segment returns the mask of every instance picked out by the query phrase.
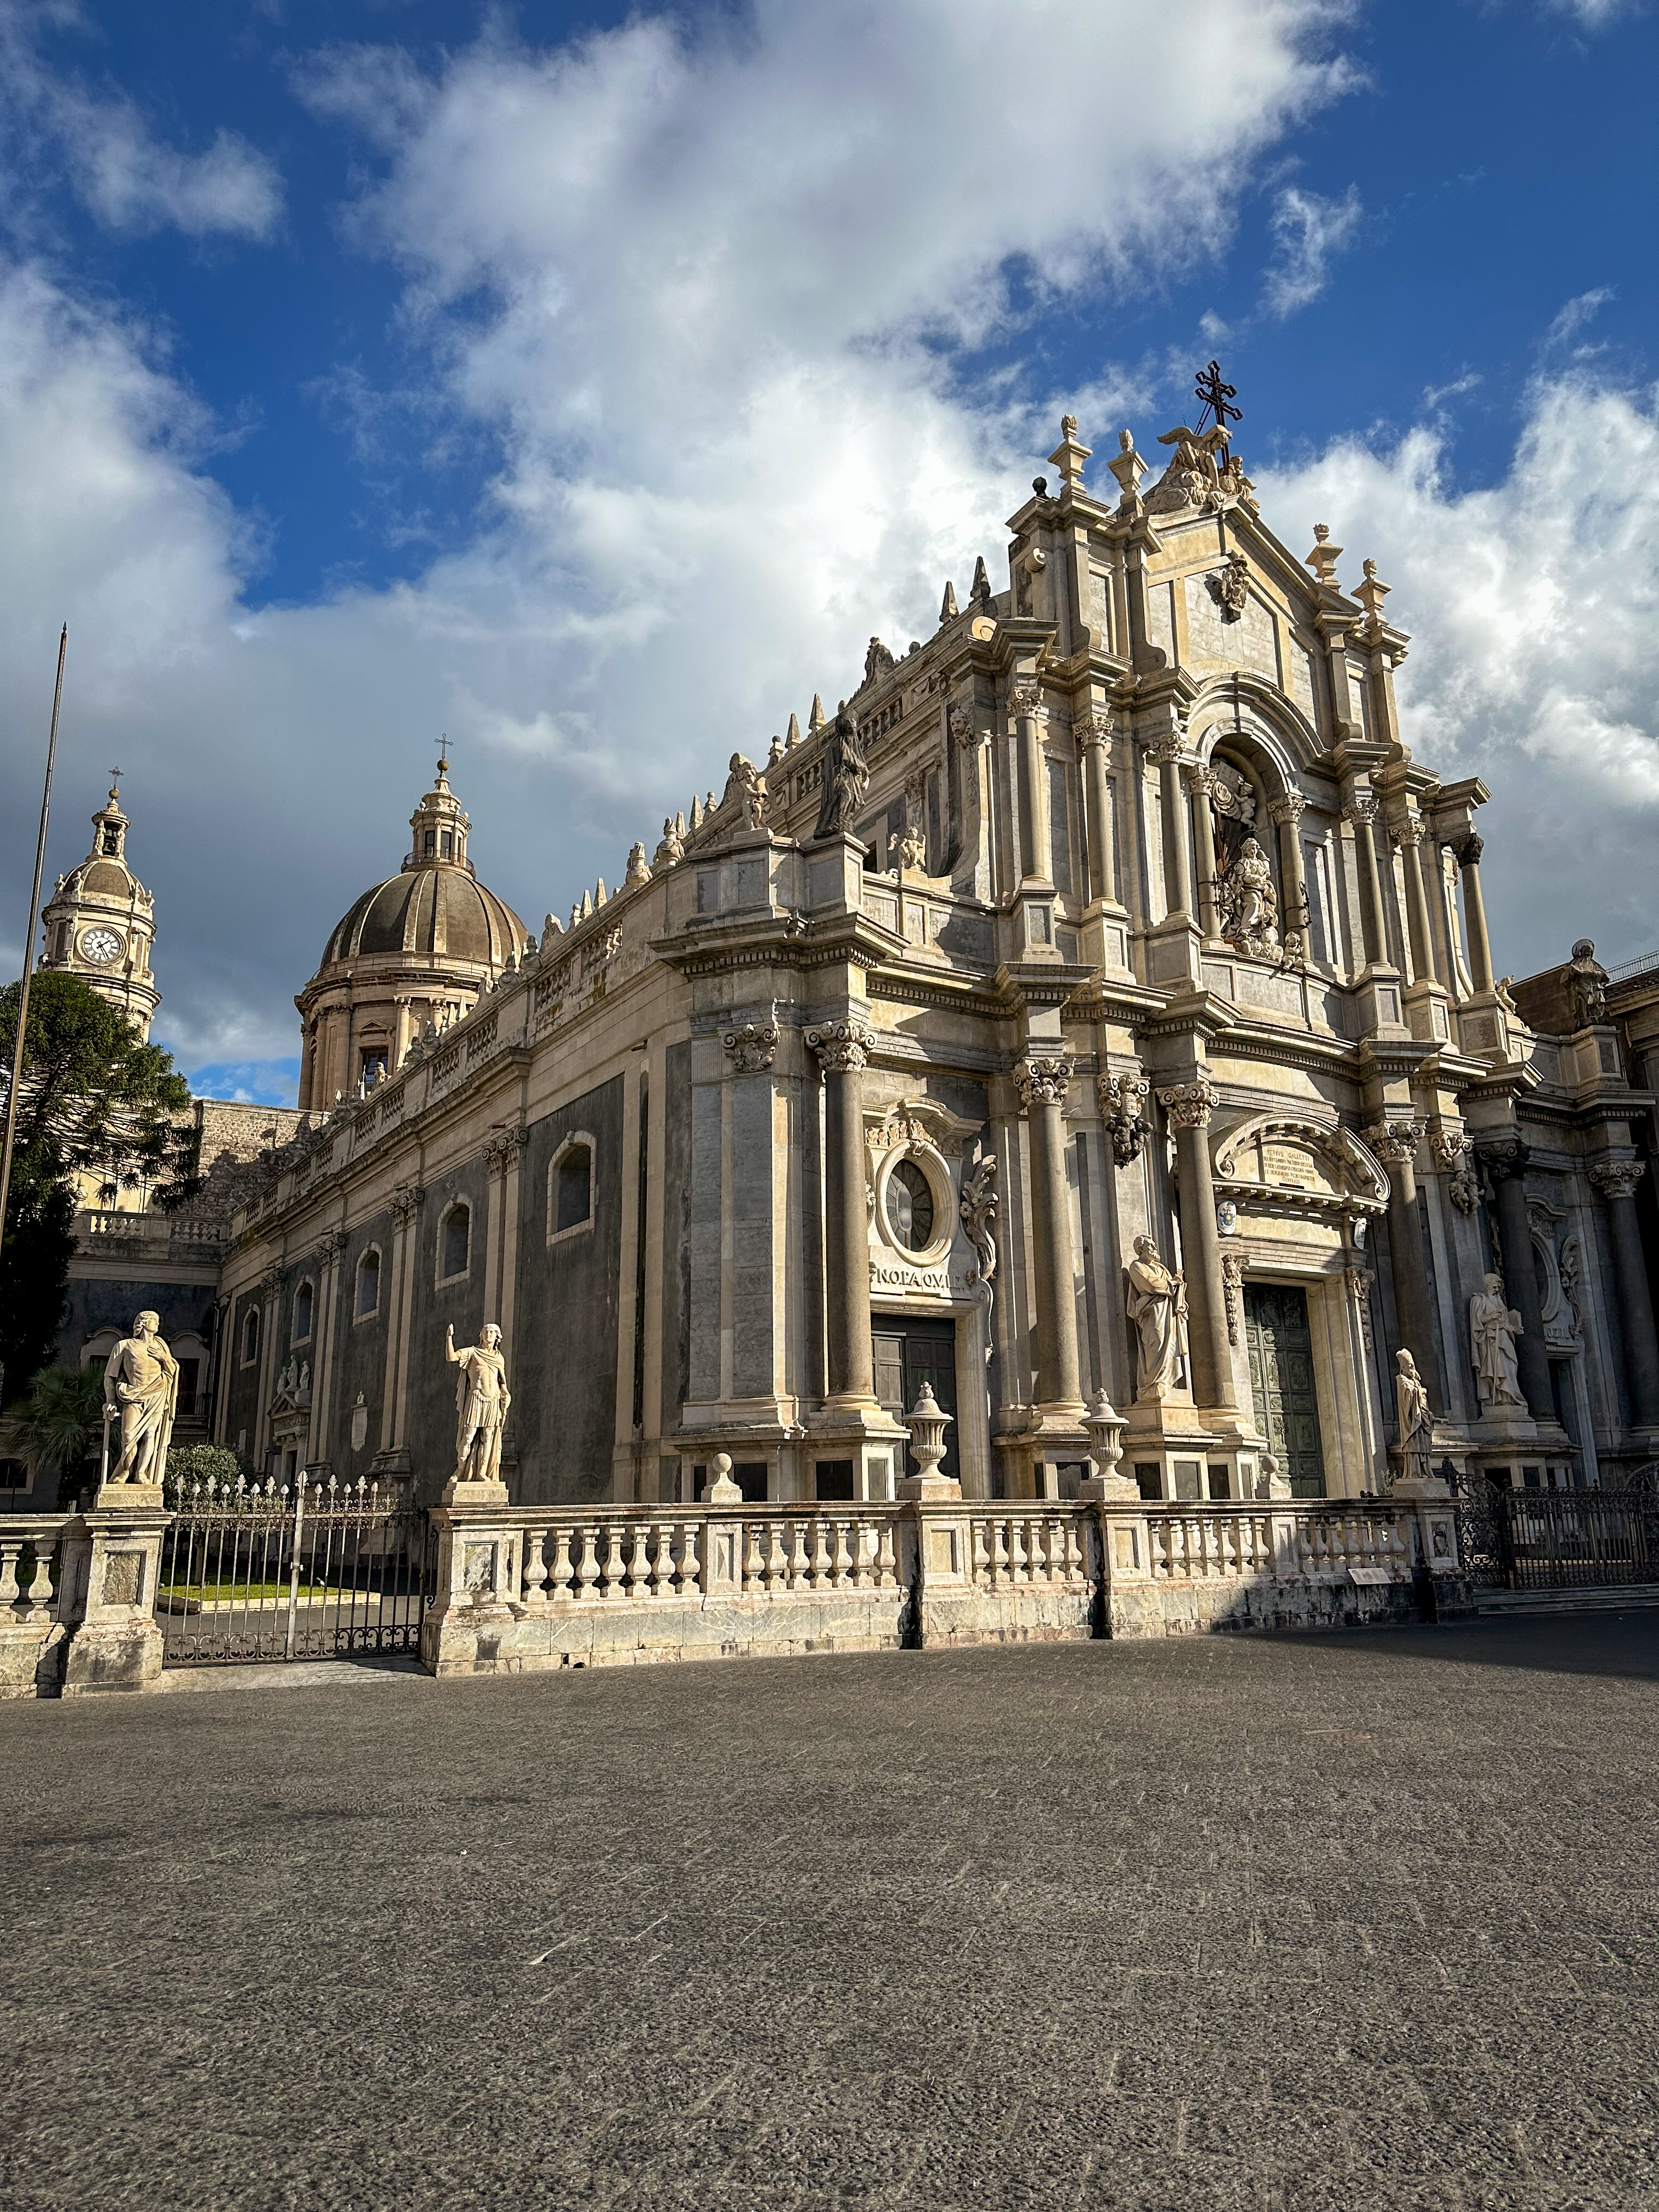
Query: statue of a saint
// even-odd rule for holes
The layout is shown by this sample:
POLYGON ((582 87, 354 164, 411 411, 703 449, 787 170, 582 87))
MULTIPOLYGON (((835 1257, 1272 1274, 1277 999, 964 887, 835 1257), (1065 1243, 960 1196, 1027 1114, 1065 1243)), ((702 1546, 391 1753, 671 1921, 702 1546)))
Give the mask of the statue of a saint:
POLYGON ((1470 1298, 1469 1318, 1471 1357, 1483 1405, 1495 1409, 1507 1405, 1525 1408, 1525 1400, 1519 1385, 1516 1340, 1523 1333, 1520 1314, 1509 1307, 1500 1276, 1494 1273, 1484 1275, 1481 1291, 1470 1298))
POLYGON ((1427 1391, 1409 1349, 1401 1349, 1396 1355, 1396 1412, 1402 1474, 1413 1480, 1425 1481, 1431 1479, 1432 1418, 1427 1391))
POLYGON ((1240 950, 1259 954, 1278 948, 1277 904, 1270 866, 1262 847, 1254 836, 1245 836, 1235 859, 1221 882, 1222 903, 1224 909, 1223 935, 1240 950))
POLYGON ((1188 1310, 1184 1277, 1164 1265, 1153 1240, 1145 1236, 1135 1238, 1133 1259, 1125 1270, 1126 1312, 1138 1335, 1137 1401, 1158 1398, 1180 1385, 1179 1366, 1188 1355, 1188 1310))
POLYGON ((821 810, 813 836, 816 841, 852 833, 854 817, 861 805, 869 781, 869 769, 860 745, 856 725, 844 702, 841 702, 823 762, 821 810))
POLYGON ((499 1348, 501 1333, 497 1324, 485 1323, 475 1345, 456 1350, 453 1326, 447 1331, 446 1358, 463 1369, 458 1382, 457 1462, 453 1480, 457 1482, 498 1482, 503 1423, 511 1400, 504 1373, 504 1358, 499 1348))
POLYGON ((106 1365, 103 1393, 107 1413, 119 1414, 121 1451, 107 1480, 160 1487, 165 1469, 177 1403, 179 1373, 176 1361, 159 1334, 159 1316, 149 1310, 136 1316, 132 1335, 116 1345, 106 1365))

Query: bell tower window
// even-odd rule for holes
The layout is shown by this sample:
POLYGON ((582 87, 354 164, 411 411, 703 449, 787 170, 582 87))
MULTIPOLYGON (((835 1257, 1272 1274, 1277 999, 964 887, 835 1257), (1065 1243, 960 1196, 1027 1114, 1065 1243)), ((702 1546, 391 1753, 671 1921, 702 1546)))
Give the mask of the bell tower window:
POLYGON ((120 842, 118 828, 115 824, 108 823, 104 826, 102 836, 102 851, 106 855, 118 855, 120 842))
POLYGON ((436 847, 436 832, 429 829, 423 833, 422 849, 422 857, 434 857, 436 847))

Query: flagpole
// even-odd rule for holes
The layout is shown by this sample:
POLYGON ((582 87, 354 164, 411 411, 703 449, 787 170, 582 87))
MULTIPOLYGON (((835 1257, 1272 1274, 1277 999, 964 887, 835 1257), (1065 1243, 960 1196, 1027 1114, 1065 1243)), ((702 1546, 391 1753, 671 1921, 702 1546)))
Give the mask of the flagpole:
POLYGON ((44 787, 22 964, 16 1031, 7 1107, 3 1152, 0 1155, 0 1242, 3 1237, 24 1058, 35 928, 37 925, 67 642, 67 623, 61 631, 44 787))

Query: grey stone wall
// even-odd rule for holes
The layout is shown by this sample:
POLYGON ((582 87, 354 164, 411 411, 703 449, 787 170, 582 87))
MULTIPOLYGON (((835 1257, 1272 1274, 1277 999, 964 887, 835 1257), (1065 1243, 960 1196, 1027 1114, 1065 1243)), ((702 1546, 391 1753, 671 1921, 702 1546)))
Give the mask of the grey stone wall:
POLYGON ((353 1229, 339 1258, 339 1291, 332 1336, 329 1418, 325 1455, 337 1477, 354 1481, 368 1474, 381 1440, 388 1346, 394 1319, 392 1314, 393 1228, 391 1214, 384 1212, 353 1229), (361 1256, 374 1246, 380 1254, 380 1306, 374 1316, 354 1320, 356 1271, 361 1256), (351 1414, 359 1392, 363 1395, 368 1419, 364 1445, 354 1452, 351 1443, 351 1414))
POLYGON ((665 1157, 663 1162, 661 1432, 668 1436, 678 1425, 680 1407, 690 1389, 690 1330, 691 1121, 691 1043, 683 1041, 669 1047, 665 1054, 665 1157))
MULTIPOLYGON (((446 1329, 453 1326, 457 1344, 474 1340, 485 1321, 496 1319, 486 1281, 489 1173, 481 1153, 428 1182, 427 1198, 411 1225, 412 1295, 408 1359, 406 1441, 416 1496, 433 1504, 454 1468, 456 1369, 445 1359, 446 1329), (455 1201, 464 1200, 471 1209, 469 1259, 465 1278, 440 1285, 438 1279, 443 1224, 455 1201)), ((522 1353, 508 1374, 516 1395, 522 1353)), ((521 1308, 519 1345, 526 1340, 521 1308)))
POLYGON ((88 1339, 111 1327, 128 1334, 137 1312, 149 1308, 158 1314, 164 1340, 191 1331, 210 1344, 217 1288, 215 1275, 207 1272, 200 1281, 184 1284, 133 1279, 70 1279, 55 1356, 63 1365, 79 1366, 82 1347, 88 1339))
MULTIPOLYGON (((599 1500, 611 1494, 617 1379, 623 1188, 628 1165, 623 1157, 624 1082, 617 1077, 532 1125, 520 1170, 518 1280, 510 1382, 514 1392, 507 1450, 516 1450, 517 1473, 510 1477, 515 1504, 549 1505, 599 1500), (548 1182, 550 1162, 567 1134, 583 1130, 594 1139, 592 1230, 548 1242, 548 1182)), ((414 1352, 416 1362, 431 1358, 443 1378, 445 1437, 453 1435, 453 1389, 441 1357, 441 1327, 438 1328, 435 1353, 414 1352)))
POLYGON ((246 1366, 241 1364, 242 1333, 245 1316, 250 1306, 263 1307, 263 1295, 257 1284, 236 1297, 226 1322, 227 1334, 221 1360, 228 1363, 228 1385, 222 1436, 224 1443, 234 1449, 245 1431, 244 1448, 251 1455, 255 1449, 259 1413, 259 1387, 264 1356, 246 1366))

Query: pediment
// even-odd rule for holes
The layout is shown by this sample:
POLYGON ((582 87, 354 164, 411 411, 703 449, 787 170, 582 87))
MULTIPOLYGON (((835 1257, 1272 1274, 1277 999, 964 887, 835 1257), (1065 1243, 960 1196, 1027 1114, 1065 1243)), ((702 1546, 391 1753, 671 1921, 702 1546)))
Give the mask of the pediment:
POLYGON ((1216 1145, 1212 1163, 1218 1188, 1241 1200, 1258 1193, 1262 1200, 1303 1208, 1344 1212, 1379 1213, 1386 1210, 1389 1186, 1384 1170, 1357 1135, 1336 1122, 1265 1114, 1252 1117, 1225 1132, 1216 1145))

